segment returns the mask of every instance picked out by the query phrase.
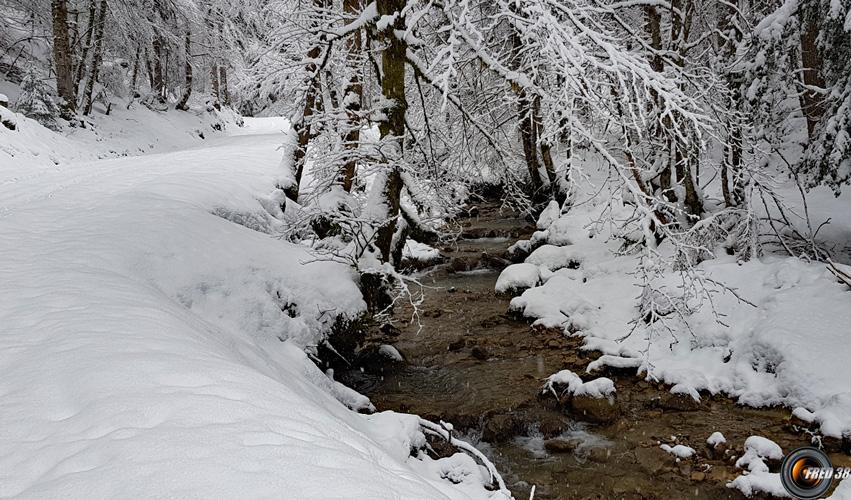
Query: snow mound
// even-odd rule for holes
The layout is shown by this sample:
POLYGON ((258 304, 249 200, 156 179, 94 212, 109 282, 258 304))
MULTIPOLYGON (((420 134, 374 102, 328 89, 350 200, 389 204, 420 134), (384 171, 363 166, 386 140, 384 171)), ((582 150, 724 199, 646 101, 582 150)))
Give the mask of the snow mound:
POLYGON ((559 218, 561 210, 558 202, 552 199, 541 213, 537 221, 536 225, 538 229, 543 230, 547 229, 553 222, 559 218))
POLYGON ((540 283, 540 272, 538 266, 526 263, 513 264, 505 268, 501 273, 496 282, 495 289, 496 293, 511 293, 534 287, 540 283))
POLYGON ((564 268, 576 268, 581 264, 582 260, 581 253, 572 246, 558 246, 547 244, 539 247, 532 252, 527 258, 525 262, 543 267, 552 271, 564 268))
POLYGON ((546 381, 542 389, 542 394, 549 392, 558 398, 560 394, 569 394, 575 396, 586 396, 597 399, 608 398, 614 395, 616 391, 613 381, 605 377, 601 377, 584 383, 581 378, 573 372, 565 369, 549 376, 546 381))
POLYGON ((711 434, 707 439, 707 444, 713 447, 717 447, 719 445, 727 443, 725 436, 721 432, 717 431, 711 434))
POLYGON ((675 456, 681 459, 686 459, 692 457, 696 453, 694 449, 690 447, 683 445, 679 445, 671 446, 667 444, 663 444, 659 446, 662 450, 675 456))

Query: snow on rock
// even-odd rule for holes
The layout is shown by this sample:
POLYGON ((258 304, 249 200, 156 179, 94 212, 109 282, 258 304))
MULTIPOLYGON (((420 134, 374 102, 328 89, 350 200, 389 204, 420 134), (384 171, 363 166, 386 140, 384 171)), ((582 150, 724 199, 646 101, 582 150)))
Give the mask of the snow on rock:
POLYGON ((706 441, 709 446, 716 447, 727 442, 725 436, 720 432, 716 431, 709 436, 706 441))
POLYGON ((732 481, 726 484, 728 488, 736 489, 749 498, 755 494, 764 493, 781 498, 791 498, 791 496, 785 489, 782 484, 779 473, 772 473, 765 471, 759 471, 737 477, 732 481))
POLYGON ((736 467, 741 468, 748 468, 749 470, 768 469, 762 461, 763 459, 776 460, 780 460, 784 457, 781 447, 774 442, 764 437, 758 436, 751 436, 745 440, 744 451, 744 455, 737 460, 736 467))
POLYGON ((671 446, 667 444, 663 444, 659 446, 662 450, 674 455, 679 458, 686 459, 691 457, 696 454, 693 448, 683 445, 679 445, 671 446))
POLYGON ((421 262, 433 262, 438 261, 441 257, 439 250, 432 247, 426 244, 408 238, 403 249, 403 257, 409 259, 421 262))
POLYGON ((603 377, 598 378, 584 383, 581 378, 572 371, 565 369, 549 376, 546 381, 542 389, 542 394, 549 392, 558 397, 559 393, 564 394, 569 394, 575 396, 586 396, 597 399, 608 398, 614 395, 616 391, 613 380, 603 377))
POLYGON ((603 355, 588 365, 586 371, 589 373, 596 371, 605 367, 610 367, 622 369, 629 368, 637 368, 641 366, 643 362, 641 358, 634 357, 626 357, 611 355, 603 355))
MULTIPOLYGON (((74 163, 63 157, 60 165, 30 161, 60 153, 70 143, 72 156, 83 147, 25 122, 13 147, 27 147, 19 162, 0 159, 0 336, 0 430, 0 497, 83 498, 314 498, 493 498, 477 478, 478 466, 456 457, 447 468, 422 454, 412 457, 410 452, 425 441, 416 417, 389 412, 363 416, 346 408, 369 409, 368 401, 321 372, 305 354, 330 328, 337 314, 357 314, 365 308, 348 265, 317 260, 306 250, 213 214, 218 206, 235 213, 265 213, 255 195, 271 191, 278 173, 280 134, 236 136, 211 140, 205 148, 130 158, 74 163), (441 470, 455 478, 471 478, 455 485, 441 470), (48 143, 31 142, 42 135, 48 143)), ((0 145, 14 133, 0 126, 0 145)))
POLYGON ((558 201, 552 200, 541 213, 537 221, 537 228, 541 230, 547 229, 553 222, 559 218, 561 210, 558 201))
POLYGON ((561 247, 553 245, 548 244, 540 246, 536 249, 526 258, 525 262, 541 266, 553 271, 560 269, 569 267, 576 268, 581 264, 582 260, 581 253, 572 246, 565 246, 561 247))
POLYGON ((676 384, 668 391, 673 394, 678 394, 690 396, 695 402, 700 402, 700 396, 698 392, 691 386, 687 384, 676 384))
POLYGON ((501 273, 496 282, 495 289, 496 293, 512 293, 534 287, 540 283, 540 272, 538 266, 527 263, 521 263, 519 264, 513 264, 505 268, 501 273))

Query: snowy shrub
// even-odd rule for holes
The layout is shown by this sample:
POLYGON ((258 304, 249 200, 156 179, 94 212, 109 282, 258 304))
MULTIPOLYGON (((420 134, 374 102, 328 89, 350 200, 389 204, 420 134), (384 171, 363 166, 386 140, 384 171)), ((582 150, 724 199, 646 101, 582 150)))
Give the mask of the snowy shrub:
POLYGON ((30 66, 27 70, 21 85, 21 93, 16 104, 17 112, 35 120, 47 127, 55 130, 59 128, 58 124, 56 120, 59 115, 59 109, 55 102, 51 96, 48 87, 39 76, 34 66, 30 66))

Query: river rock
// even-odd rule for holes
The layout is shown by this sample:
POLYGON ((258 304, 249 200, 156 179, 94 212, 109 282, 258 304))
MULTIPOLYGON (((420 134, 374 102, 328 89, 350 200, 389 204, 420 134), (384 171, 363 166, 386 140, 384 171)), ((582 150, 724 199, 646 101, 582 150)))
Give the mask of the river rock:
POLYGON ((482 434, 482 440, 488 442, 500 442, 508 440, 515 436, 518 432, 520 427, 520 422, 512 415, 494 415, 487 419, 482 434))
POLYGON ((549 439, 544 442, 544 446, 547 451, 551 453, 571 453, 576 450, 580 443, 580 441, 574 439, 554 438, 553 439, 549 439))
POLYGON ((571 398, 570 404, 571 414, 580 419, 600 423, 610 423, 616 420, 619 415, 619 411, 614 394, 608 397, 598 398, 587 395, 576 395, 571 398))
POLYGON ((463 338, 457 338, 457 339, 453 341, 448 344, 448 350, 453 352, 458 351, 464 348, 466 344, 466 340, 463 338))
POLYGON ((486 348, 477 345, 473 347, 471 351, 471 355, 475 358, 483 361, 489 359, 489 352, 486 348))
POLYGON ((672 411, 696 411, 701 408, 701 404, 689 395, 680 393, 676 394, 666 392, 662 394, 658 403, 661 408, 672 411))

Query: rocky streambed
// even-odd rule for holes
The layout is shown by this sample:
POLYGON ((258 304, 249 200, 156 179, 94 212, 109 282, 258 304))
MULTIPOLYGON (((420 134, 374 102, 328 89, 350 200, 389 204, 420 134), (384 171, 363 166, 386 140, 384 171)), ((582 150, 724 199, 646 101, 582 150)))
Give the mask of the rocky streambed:
MULTIPOLYGON (((426 300, 418 306, 421 325, 412 320, 412 306, 397 307, 392 325, 373 330, 367 343, 393 346, 404 356, 404 362, 369 355, 337 378, 370 397, 377 408, 415 413, 433 421, 448 421, 494 460, 518 500, 528 498, 533 484, 536 489, 535 499, 744 498, 740 492, 725 485, 742 472, 734 466, 748 436, 759 435, 772 439, 786 451, 811 444, 811 436, 791 420, 788 408, 748 408, 722 396, 704 396, 699 404, 687 396, 670 394, 668 387, 637 378, 633 370, 612 369, 589 377, 584 369, 599 353, 580 350, 582 339, 553 329, 539 329, 508 313, 509 298, 495 294, 494 285, 505 260, 506 249, 519 238, 526 237, 535 229, 526 220, 499 210, 497 203, 484 203, 462 222, 461 239, 441 249, 448 261, 420 274, 419 279, 426 288, 426 300), (567 368, 587 380, 603 375, 614 381, 615 398, 592 401, 541 394, 546 377, 567 368), (697 453, 683 459, 660 448, 662 444, 690 446, 697 453), (716 431, 723 433, 727 443, 709 446, 706 439, 716 431)), ((825 443, 836 465, 851 465, 842 442, 825 443)), ((780 463, 768 463, 774 471, 780 463)))

